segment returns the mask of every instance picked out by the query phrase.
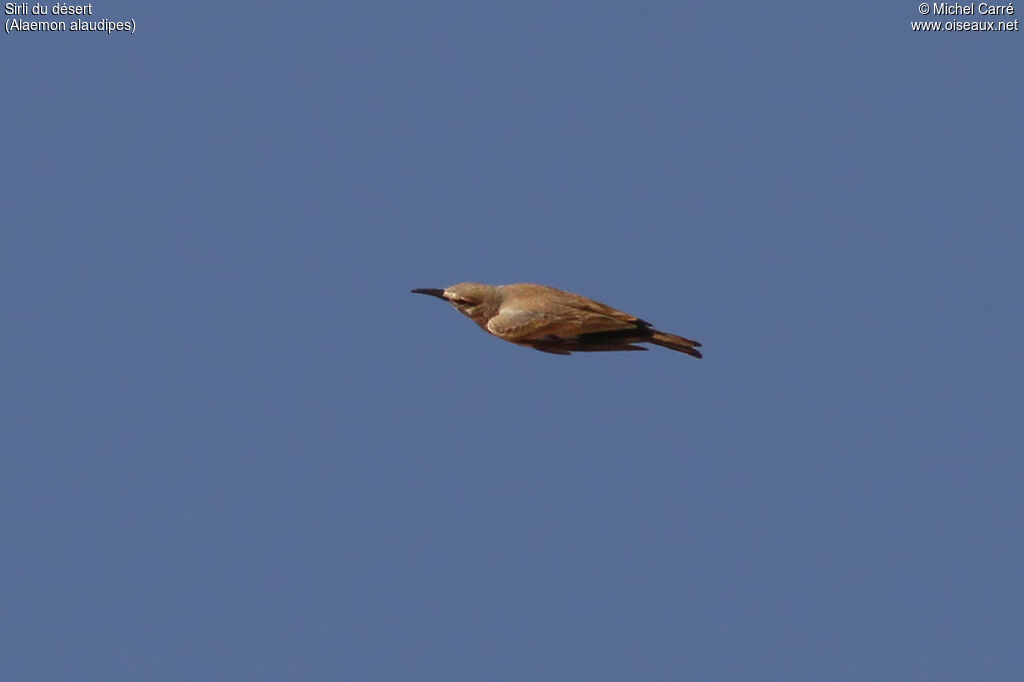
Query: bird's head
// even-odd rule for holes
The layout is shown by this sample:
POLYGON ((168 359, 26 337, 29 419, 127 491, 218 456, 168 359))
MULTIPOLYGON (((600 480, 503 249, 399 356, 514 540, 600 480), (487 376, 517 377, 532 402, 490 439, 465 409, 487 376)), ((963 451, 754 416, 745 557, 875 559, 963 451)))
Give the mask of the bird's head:
POLYGON ((436 297, 448 302, 460 312, 483 326, 497 312, 501 302, 501 296, 498 287, 477 283, 468 282, 452 285, 445 289, 425 288, 413 289, 412 293, 424 294, 436 297))

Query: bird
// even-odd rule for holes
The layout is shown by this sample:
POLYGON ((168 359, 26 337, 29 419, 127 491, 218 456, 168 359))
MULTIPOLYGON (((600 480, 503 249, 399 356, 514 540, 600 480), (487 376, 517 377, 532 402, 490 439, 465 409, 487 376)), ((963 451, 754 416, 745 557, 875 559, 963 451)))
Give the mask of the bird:
POLYGON ((655 329, 649 322, 586 297, 549 286, 529 283, 498 285, 464 282, 444 288, 412 288, 411 293, 433 296, 447 302, 490 334, 508 342, 551 354, 566 355, 577 352, 618 351, 647 351, 647 347, 636 344, 651 343, 698 358, 702 358, 699 342, 655 329))

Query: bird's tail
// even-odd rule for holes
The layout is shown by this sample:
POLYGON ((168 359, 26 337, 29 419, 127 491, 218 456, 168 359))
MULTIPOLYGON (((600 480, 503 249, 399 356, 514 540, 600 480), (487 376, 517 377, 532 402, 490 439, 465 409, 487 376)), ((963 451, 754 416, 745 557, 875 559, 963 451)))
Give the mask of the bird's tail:
POLYGON ((679 336, 656 330, 652 330, 651 336, 649 340, 654 344, 687 354, 700 359, 703 355, 696 348, 702 345, 698 342, 679 336))

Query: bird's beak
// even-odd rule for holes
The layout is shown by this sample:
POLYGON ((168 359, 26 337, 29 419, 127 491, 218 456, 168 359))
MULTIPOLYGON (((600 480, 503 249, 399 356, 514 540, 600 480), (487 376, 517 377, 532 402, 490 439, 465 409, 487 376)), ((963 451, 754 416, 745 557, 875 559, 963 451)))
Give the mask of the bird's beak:
POLYGON ((415 293, 428 295, 436 297, 445 300, 443 295, 444 291, 443 289, 431 288, 420 288, 411 290, 411 293, 415 293))

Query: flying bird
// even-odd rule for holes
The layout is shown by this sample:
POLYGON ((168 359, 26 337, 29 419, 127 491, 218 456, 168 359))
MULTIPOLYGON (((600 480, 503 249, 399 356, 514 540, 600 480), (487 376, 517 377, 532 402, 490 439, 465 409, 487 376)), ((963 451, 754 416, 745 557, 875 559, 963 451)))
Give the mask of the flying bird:
POLYGON ((654 329, 649 322, 583 296, 547 286, 526 283, 495 286, 468 282, 453 285, 445 289, 429 288, 412 289, 412 293, 430 295, 446 301, 492 335, 509 342, 552 354, 567 355, 573 352, 616 351, 647 351, 647 347, 635 344, 650 343, 701 358, 700 343, 686 338, 654 329))

